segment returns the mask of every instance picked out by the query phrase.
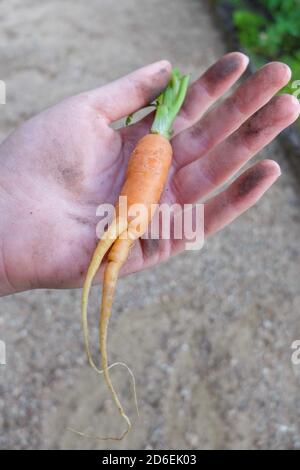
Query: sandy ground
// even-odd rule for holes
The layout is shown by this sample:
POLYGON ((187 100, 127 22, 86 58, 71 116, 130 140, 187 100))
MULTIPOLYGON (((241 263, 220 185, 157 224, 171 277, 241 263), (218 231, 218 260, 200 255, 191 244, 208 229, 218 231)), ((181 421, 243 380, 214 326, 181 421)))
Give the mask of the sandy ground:
MULTIPOLYGON (((69 426, 95 431, 100 435, 118 432, 121 424, 102 381, 86 366, 80 327, 78 291, 36 291, 1 299, 0 336, 7 343, 7 366, 0 366, 0 447, 13 449, 66 448, 212 449, 219 448, 300 448, 300 366, 291 365, 291 342, 300 338, 299 242, 300 226, 298 184, 280 148, 275 142, 264 154, 276 158, 283 166, 283 176, 260 204, 231 226, 207 242, 200 253, 185 253, 154 269, 124 279, 120 282, 110 332, 109 350, 111 360, 124 360, 133 368, 137 381, 141 415, 129 437, 120 444, 101 444, 80 438, 65 430, 69 426)), ((100 85, 143 64, 166 57, 185 70, 198 74, 224 52, 223 42, 211 19, 205 2, 198 0, 125 0, 114 2, 108 0, 40 2, 36 0, 11 0, 2 5, 0 24, 1 79, 7 82, 7 106, 1 106, 1 138, 13 129, 19 122, 69 94, 100 85)), ((130 416, 136 417, 129 382, 125 370, 113 370, 112 375, 130 416)), ((99 290, 93 292, 91 305, 94 310, 93 337, 96 343, 96 316, 99 290)))

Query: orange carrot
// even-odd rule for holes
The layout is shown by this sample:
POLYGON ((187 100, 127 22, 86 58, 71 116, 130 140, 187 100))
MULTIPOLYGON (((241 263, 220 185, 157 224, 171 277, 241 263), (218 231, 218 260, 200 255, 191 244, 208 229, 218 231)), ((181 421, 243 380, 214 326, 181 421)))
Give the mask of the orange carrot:
POLYGON ((82 301, 82 322, 87 355, 91 366, 98 372, 103 372, 105 380, 120 414, 126 422, 127 428, 120 437, 103 438, 121 440, 127 434, 131 427, 130 420, 125 413, 111 381, 107 357, 107 331, 115 289, 120 269, 126 261, 131 247, 136 240, 144 234, 153 216, 152 205, 159 202, 167 177, 172 158, 172 148, 169 141, 173 122, 185 98, 189 80, 189 76, 181 76, 175 68, 172 73, 172 77, 166 89, 158 98, 156 102, 156 113, 150 134, 143 137, 138 143, 129 160, 125 181, 121 190, 120 196, 126 197, 128 212, 124 215, 117 204, 115 218, 99 242, 91 260, 83 288, 82 301), (108 251, 108 259, 104 274, 102 300, 99 330, 99 340, 101 356, 102 371, 95 365, 90 351, 87 318, 87 308, 89 292, 94 278, 104 257, 108 251), (135 204, 141 204, 145 209, 145 214, 137 228, 135 219, 129 216, 130 208, 135 204))

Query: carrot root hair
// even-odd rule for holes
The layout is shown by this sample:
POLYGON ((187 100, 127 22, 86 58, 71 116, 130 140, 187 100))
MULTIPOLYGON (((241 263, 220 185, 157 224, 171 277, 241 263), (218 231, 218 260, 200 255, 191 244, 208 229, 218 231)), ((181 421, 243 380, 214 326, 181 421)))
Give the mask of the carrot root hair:
MULTIPOLYGON (((129 420, 129 426, 120 437, 103 437, 97 436, 74 429, 75 428, 68 427, 67 430, 79 436, 98 441, 115 440, 122 440, 131 428, 131 424, 129 420)), ((120 362, 116 362, 112 364, 106 369, 110 370, 116 366, 121 366, 127 369, 131 377, 133 392, 135 405, 138 417, 139 417, 139 411, 137 395, 136 388, 136 383, 134 375, 132 371, 126 363, 120 362)), ((105 370, 101 370, 96 368, 98 374, 103 374, 105 370)))

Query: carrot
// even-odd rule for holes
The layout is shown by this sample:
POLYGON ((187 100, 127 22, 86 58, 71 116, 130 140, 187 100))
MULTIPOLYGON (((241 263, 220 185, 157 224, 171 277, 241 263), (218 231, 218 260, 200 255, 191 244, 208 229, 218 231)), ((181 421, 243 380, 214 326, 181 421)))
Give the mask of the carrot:
POLYGON ((138 142, 130 157, 124 183, 119 196, 127 197, 127 214, 121 214, 120 207, 116 206, 116 215, 108 229, 103 235, 96 248, 89 266, 83 288, 82 297, 82 322, 86 351, 90 365, 99 373, 103 372, 105 380, 120 414, 126 422, 127 427, 120 437, 96 438, 122 440, 131 428, 131 423, 122 406, 113 386, 109 373, 107 354, 107 333, 115 289, 120 269, 126 261, 130 250, 134 242, 144 234, 153 216, 152 205, 159 202, 167 177, 172 158, 172 148, 169 141, 172 133, 172 124, 182 105, 187 91, 189 80, 189 76, 181 76, 177 69, 173 69, 171 80, 166 88, 156 101, 156 111, 151 131, 138 142), (93 280, 106 253, 108 253, 107 264, 104 273, 102 300, 99 329, 99 342, 101 357, 102 372, 96 366, 90 351, 88 329, 87 315, 88 297, 93 280), (141 204, 145 208, 144 215, 138 226, 135 219, 129 216, 130 208, 135 204, 141 204))

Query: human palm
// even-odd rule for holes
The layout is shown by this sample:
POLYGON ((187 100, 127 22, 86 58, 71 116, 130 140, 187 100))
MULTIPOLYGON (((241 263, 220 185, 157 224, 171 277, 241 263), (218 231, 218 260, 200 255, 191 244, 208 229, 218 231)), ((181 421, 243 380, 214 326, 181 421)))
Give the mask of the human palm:
MULTIPOLYGON (((69 98, 26 122, 13 133, 0 147, 1 166, 0 177, 0 191, 2 195, 1 237, 5 274, 12 291, 43 287, 81 287, 96 241, 96 208, 103 203, 115 203, 123 181, 129 156, 140 137, 150 130, 152 115, 128 127, 113 129, 110 124, 150 103, 165 88, 170 76, 169 62, 161 61, 139 70, 104 87, 69 98)), ((299 103, 291 96, 272 97, 289 81, 290 71, 284 64, 272 63, 262 68, 215 108, 206 112, 210 106, 232 86, 247 67, 247 58, 239 53, 231 53, 223 57, 190 87, 183 109, 174 123, 173 150, 173 163, 163 197, 164 202, 194 203, 201 198, 206 198, 236 172, 259 150, 267 144, 283 129, 299 116, 299 103)), ((224 191, 208 200, 205 205, 205 235, 210 235, 226 225, 257 201, 279 176, 280 170, 275 162, 266 160, 255 165, 240 176, 224 191)), ((138 240, 124 268, 124 273, 132 272, 154 264, 183 249, 183 241, 138 240)))

